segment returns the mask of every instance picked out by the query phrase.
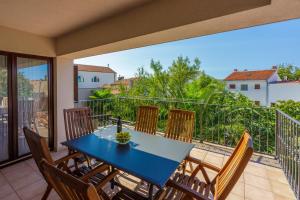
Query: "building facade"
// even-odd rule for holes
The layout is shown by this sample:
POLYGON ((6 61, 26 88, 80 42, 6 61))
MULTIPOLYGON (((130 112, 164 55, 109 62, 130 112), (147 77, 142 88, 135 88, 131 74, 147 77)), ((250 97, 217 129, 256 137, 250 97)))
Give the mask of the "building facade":
POLYGON ((84 100, 88 98, 91 94, 92 89, 93 90, 102 88, 105 85, 114 83, 116 79, 116 72, 111 69, 112 68, 100 66, 82 65, 75 65, 74 68, 74 79, 76 76, 77 82, 76 80, 74 86, 75 84, 74 91, 76 95, 76 87, 77 89, 77 99, 75 96, 75 100, 84 100), (76 86, 77 83, 77 87, 76 86))
POLYGON ((254 101, 256 105, 266 106, 270 106, 278 101, 282 100, 285 101, 289 100, 300 101, 300 81, 293 81, 281 80, 277 72, 276 66, 272 68, 274 69, 269 70, 247 71, 238 71, 236 70, 227 77, 225 78, 226 86, 228 90, 234 92, 238 92, 246 96, 250 99, 254 101))
POLYGON ((286 101, 289 100, 300 101, 300 81, 282 81, 278 82, 274 82, 269 84, 269 100, 268 105, 271 105, 276 102, 280 100, 286 101))

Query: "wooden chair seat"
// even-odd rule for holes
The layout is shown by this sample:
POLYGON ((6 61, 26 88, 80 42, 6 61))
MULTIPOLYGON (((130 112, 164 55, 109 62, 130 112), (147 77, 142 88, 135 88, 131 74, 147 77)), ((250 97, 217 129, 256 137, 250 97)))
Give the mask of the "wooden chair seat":
MULTIPOLYGON (((211 184, 207 184, 207 183, 202 181, 196 177, 191 177, 187 175, 181 174, 183 173, 176 172, 172 179, 172 181, 176 183, 179 186, 177 187, 187 188, 191 191, 195 193, 200 194, 206 199, 208 200, 212 194, 211 193, 211 184)), ((166 189, 166 194, 165 199, 181 199, 188 198, 185 193, 180 190, 176 190, 175 187, 168 187, 167 191, 166 189)))
POLYGON ((208 163, 203 162, 197 159, 190 156, 186 158, 187 161, 196 164, 197 166, 193 171, 190 176, 184 174, 176 173, 174 177, 168 181, 167 185, 169 188, 167 189, 168 193, 167 193, 171 198, 174 194, 177 197, 174 199, 192 199, 213 200, 211 199, 225 200, 243 172, 253 153, 253 146, 252 139, 249 133, 245 131, 239 142, 237 146, 228 160, 225 165, 221 169, 208 163), (218 173, 213 180, 209 179, 206 169, 210 169, 218 173), (205 180, 200 181, 196 176, 200 171, 205 180))
POLYGON ((93 184, 98 186, 97 188, 102 186, 110 181, 112 177, 117 175, 118 171, 111 171, 109 166, 104 164, 95 166, 93 168, 84 165, 80 165, 76 167, 69 165, 69 161, 78 157, 82 156, 82 154, 76 152, 63 157, 57 160, 53 160, 53 159, 47 146, 46 138, 42 137, 28 128, 24 127, 24 133, 29 147, 33 157, 41 173, 44 177, 48 185, 47 189, 42 198, 42 200, 46 200, 48 196, 52 189, 51 185, 49 181, 46 176, 46 172, 43 169, 40 164, 42 160, 45 160, 52 165, 60 169, 73 176, 79 177, 83 180, 88 181, 93 184))
MULTIPOLYGON (((64 121, 66 134, 66 138, 68 141, 94 132, 94 129, 91 114, 91 109, 88 107, 84 107, 82 108, 78 108, 64 109, 63 111, 64 117, 64 121)), ((91 160, 92 159, 87 156, 82 154, 82 155, 74 160, 75 164, 75 168, 79 164, 86 162, 90 165, 91 165, 91 160)), ((74 152, 74 150, 69 149, 70 154, 74 152)))
MULTIPOLYGON (((112 199, 102 190, 103 184, 100 188, 99 185, 92 185, 90 181, 87 181, 84 176, 80 178, 77 178, 66 173, 48 162, 44 158, 41 163, 41 167, 44 172, 46 178, 51 185, 56 191, 63 200, 108 200, 112 199)), ((141 196, 138 194, 128 189, 124 186, 117 184, 121 189, 120 191, 115 194, 112 198, 114 200, 145 200, 146 198, 141 196)), ((106 178, 106 182, 112 180, 114 176, 109 177, 109 174, 106 178)), ((161 198, 156 198, 155 196, 155 200, 161 200, 161 198)), ((158 195, 163 195, 163 193, 159 193, 158 195)))

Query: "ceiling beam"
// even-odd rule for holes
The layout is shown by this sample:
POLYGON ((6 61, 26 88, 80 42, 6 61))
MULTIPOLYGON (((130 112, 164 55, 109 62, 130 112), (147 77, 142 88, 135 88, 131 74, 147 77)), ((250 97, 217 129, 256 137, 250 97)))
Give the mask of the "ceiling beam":
POLYGON ((118 15, 98 22, 62 36, 56 38, 56 51, 58 55, 72 54, 76 52, 92 49, 111 44, 128 40, 132 38, 139 37, 150 34, 203 21, 210 19, 228 15, 242 11, 248 10, 268 5, 271 3, 271 0, 171 0, 156 0, 127 12, 118 15))

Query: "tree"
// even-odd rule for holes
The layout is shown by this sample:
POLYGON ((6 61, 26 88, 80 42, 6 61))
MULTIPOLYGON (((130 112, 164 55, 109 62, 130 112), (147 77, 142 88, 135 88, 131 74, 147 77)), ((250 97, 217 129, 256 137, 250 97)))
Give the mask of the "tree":
POLYGON ((91 99, 106 99, 112 97, 112 95, 111 90, 107 89, 102 89, 98 90, 95 90, 91 91, 92 95, 88 97, 91 99))
POLYGON ((2 68, 0 68, 0 97, 7 97, 7 70, 2 68))
POLYGON ((297 120, 299 120, 300 122, 300 102, 298 102, 291 100, 287 100, 289 101, 278 101, 275 105, 276 108, 284 112, 297 120))
POLYGON ((186 92, 185 88, 187 83, 196 79, 200 73, 200 60, 196 58, 192 64, 188 58, 178 57, 167 70, 164 70, 160 62, 158 61, 151 60, 150 67, 153 72, 154 73, 150 74, 143 69, 145 68, 139 68, 137 75, 138 78, 130 92, 130 95, 135 96, 146 96, 150 97, 171 98, 186 98, 186 92))
POLYGON ((278 74, 282 80, 284 80, 286 76, 287 80, 300 80, 300 68, 290 64, 286 65, 279 65, 278 70, 278 74))

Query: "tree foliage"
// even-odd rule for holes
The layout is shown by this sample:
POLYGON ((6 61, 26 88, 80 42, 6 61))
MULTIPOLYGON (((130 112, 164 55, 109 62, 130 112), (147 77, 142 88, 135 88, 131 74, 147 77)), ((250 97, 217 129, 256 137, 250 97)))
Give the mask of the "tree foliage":
POLYGON ((282 80, 284 80, 286 76, 287 80, 300 80, 300 68, 296 66, 290 64, 286 65, 282 65, 284 64, 280 65, 279 64, 278 70, 278 74, 282 80))

